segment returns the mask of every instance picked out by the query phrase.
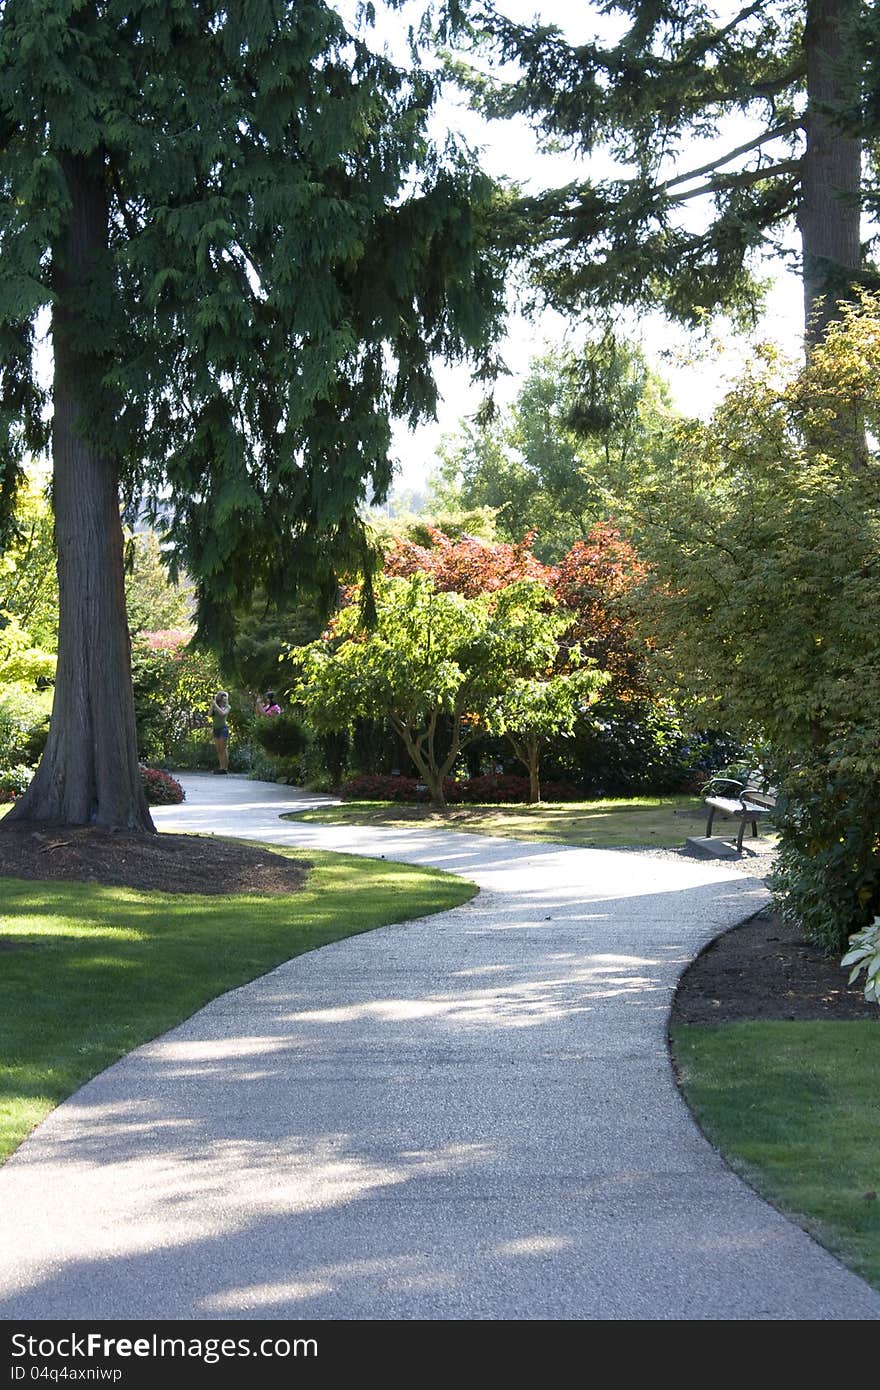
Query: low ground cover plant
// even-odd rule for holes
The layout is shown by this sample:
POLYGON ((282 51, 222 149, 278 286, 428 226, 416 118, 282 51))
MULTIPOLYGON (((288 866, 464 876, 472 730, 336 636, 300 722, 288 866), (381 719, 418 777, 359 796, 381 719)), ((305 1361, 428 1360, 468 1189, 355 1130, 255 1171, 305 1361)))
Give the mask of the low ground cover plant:
MULTIPOLYGON (((443 785, 444 799, 449 804, 517 804, 529 802, 530 788, 529 778, 507 774, 489 774, 462 780, 445 779, 443 785)), ((415 778, 387 775, 365 775, 353 778, 342 785, 341 794, 349 800, 387 801, 416 803, 429 803, 431 799, 430 789, 415 778)), ((576 787, 565 783, 548 782, 541 785, 544 799, 552 802, 581 800, 582 794, 576 787)))
POLYGON ((850 948, 841 961, 841 967, 852 967, 848 983, 853 984, 865 971, 864 992, 865 1000, 880 1005, 880 916, 876 916, 870 927, 850 936, 849 943, 850 948))

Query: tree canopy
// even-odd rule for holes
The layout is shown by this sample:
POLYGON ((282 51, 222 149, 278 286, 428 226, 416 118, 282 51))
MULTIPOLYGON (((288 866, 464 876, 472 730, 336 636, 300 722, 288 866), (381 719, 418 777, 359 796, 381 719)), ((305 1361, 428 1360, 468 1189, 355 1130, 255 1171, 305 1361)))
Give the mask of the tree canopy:
POLYGON ((436 401, 431 358, 468 359, 487 372, 502 306, 505 273, 491 233, 499 196, 465 150, 432 145, 427 128, 436 86, 424 69, 397 65, 323 0, 5 0, 0 16, 0 519, 8 530, 23 462, 52 442, 61 606, 58 689, 46 759, 16 815, 148 827, 137 779, 123 599, 119 498, 149 510, 196 586, 200 635, 221 647, 232 643, 234 610, 260 580, 279 597, 307 585, 328 599, 335 593, 337 565, 366 555, 358 508, 388 487, 390 419, 428 417, 436 401), (55 377, 48 393, 35 360, 42 311, 50 308, 55 377))
POLYGON ((358 718, 389 719, 438 806, 445 805, 443 784, 465 749, 488 730, 518 739, 538 799, 538 749, 549 733, 569 728, 577 702, 586 702, 601 681, 596 671, 575 671, 580 653, 569 651, 566 670, 559 665, 560 640, 571 616, 559 610, 550 592, 537 579, 517 578, 492 592, 480 592, 468 597, 452 588, 439 588, 432 575, 418 570, 407 576, 382 577, 377 590, 377 624, 368 634, 359 627, 357 603, 346 605, 319 641, 292 653, 301 678, 294 693, 315 729, 349 729, 358 718))
POLYGON ((554 563, 607 514, 607 497, 617 479, 645 456, 662 448, 662 427, 671 410, 665 385, 649 367, 641 350, 606 335, 575 348, 557 349, 535 358, 511 408, 484 422, 468 425, 445 442, 432 482, 432 496, 437 506, 490 507, 497 510, 497 530, 502 539, 515 542, 527 532, 535 532, 534 550, 542 561, 554 563))
POLYGON ((602 148, 615 164, 607 176, 587 178, 524 200, 521 207, 533 235, 536 279, 552 303, 568 307, 660 304, 669 314, 693 324, 715 308, 744 309, 755 303, 754 251, 785 250, 785 231, 796 224, 801 236, 806 317, 817 315, 812 331, 816 337, 863 272, 859 219, 863 141, 872 192, 877 112, 873 95, 863 104, 861 82, 876 63, 876 6, 863 11, 859 0, 745 0, 738 9, 683 0, 612 0, 596 8, 595 38, 571 43, 558 28, 539 20, 517 24, 491 3, 477 5, 470 37, 483 52, 512 66, 482 72, 459 63, 458 74, 490 117, 525 114, 547 140, 589 157, 602 148))
POLYGON ((421 419, 436 401, 431 356, 486 358, 502 288, 500 265, 485 250, 484 231, 495 193, 462 152, 432 150, 425 129, 435 90, 427 73, 395 67, 322 0, 278 4, 263 0, 197 0, 184 6, 152 0, 7 0, 0 18, 0 220, 4 492, 10 496, 23 452, 47 447, 46 402, 32 364, 36 315, 44 305, 58 303, 58 248, 76 186, 94 185, 103 232, 82 284, 71 290, 78 345, 94 371, 81 383, 79 428, 117 460, 126 494, 162 497, 169 531, 199 588, 204 630, 223 629, 226 605, 262 571, 276 588, 321 575, 354 538, 356 505, 389 485, 389 416, 421 419))
POLYGON ((880 298, 864 293, 829 330, 800 371, 768 349, 725 399, 709 422, 681 425, 673 466, 632 482, 630 519, 649 567, 643 579, 650 596, 646 625, 666 690, 697 705, 703 725, 733 729, 769 747, 775 773, 782 778, 792 808, 783 828, 781 883, 793 914, 826 946, 838 947, 880 909, 880 696, 876 675, 880 659, 880 631, 876 618, 880 595, 880 492, 876 444, 864 467, 855 470, 837 424, 842 416, 865 418, 871 441, 880 429, 880 298))

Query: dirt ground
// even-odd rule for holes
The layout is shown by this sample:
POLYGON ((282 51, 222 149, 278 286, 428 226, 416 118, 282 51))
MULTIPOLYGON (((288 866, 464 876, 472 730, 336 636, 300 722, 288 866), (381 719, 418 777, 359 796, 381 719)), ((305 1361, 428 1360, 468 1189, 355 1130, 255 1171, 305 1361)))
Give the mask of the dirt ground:
POLYGON ((218 838, 168 834, 140 835, 106 831, 88 827, 64 827, 53 829, 16 824, 0 826, 0 876, 28 880, 52 880, 85 882, 160 891, 175 894, 289 894, 303 888, 309 864, 257 847, 218 838))
POLYGON ((709 1024, 747 1020, 794 1020, 880 1019, 880 1008, 865 1002, 860 984, 848 985, 849 970, 841 969, 838 956, 827 956, 804 940, 800 931, 768 909, 750 921, 724 934, 705 950, 686 971, 674 1001, 671 1024, 709 1024))

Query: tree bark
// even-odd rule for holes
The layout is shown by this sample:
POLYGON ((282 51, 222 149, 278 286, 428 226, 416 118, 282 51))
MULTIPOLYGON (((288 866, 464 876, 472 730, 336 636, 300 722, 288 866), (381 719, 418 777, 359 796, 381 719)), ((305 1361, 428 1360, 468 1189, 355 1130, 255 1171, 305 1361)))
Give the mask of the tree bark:
POLYGON ((446 804, 443 789, 443 773, 436 768, 430 756, 426 757, 419 744, 405 724, 401 722, 396 726, 402 738, 408 754, 430 793, 432 804, 437 809, 446 810, 446 804))
POLYGON ((837 316, 840 301, 847 298, 861 266, 860 201, 861 175, 861 141, 842 132, 834 114, 858 96, 859 70, 851 44, 851 31, 858 14, 858 0, 808 0, 804 40, 807 80, 806 147, 802 167, 803 189, 799 219, 802 244, 806 342, 808 352, 821 340, 829 323, 837 316))
POLYGON ((94 276, 107 249, 108 207, 100 159, 68 156, 62 162, 71 201, 70 220, 53 257, 53 285, 56 295, 52 325, 54 357, 53 484, 59 594, 59 646, 54 705, 46 749, 32 784, 5 819, 148 832, 154 830, 145 798, 138 765, 129 640, 124 591, 123 546, 117 467, 111 457, 84 437, 78 428, 82 402, 97 395, 107 356, 88 337, 90 325, 83 326, 82 309, 100 281, 94 276))
POLYGON ((533 740, 514 737, 508 730, 508 737, 516 759, 527 771, 529 779, 529 804, 539 804, 541 799, 540 782, 540 761, 541 743, 540 739, 533 740))
POLYGON ((529 742, 528 749, 529 795, 529 804, 540 804, 541 797, 539 777, 539 751, 537 743, 529 742))

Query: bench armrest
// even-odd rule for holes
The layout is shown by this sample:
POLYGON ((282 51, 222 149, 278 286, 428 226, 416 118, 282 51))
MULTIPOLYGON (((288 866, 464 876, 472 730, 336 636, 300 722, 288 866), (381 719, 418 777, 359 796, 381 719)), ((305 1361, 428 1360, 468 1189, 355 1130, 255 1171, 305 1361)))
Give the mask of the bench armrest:
POLYGON ((747 784, 743 781, 729 778, 719 777, 714 777, 705 784, 702 790, 702 795, 714 794, 725 788, 733 789, 733 796, 739 796, 743 792, 747 784))

